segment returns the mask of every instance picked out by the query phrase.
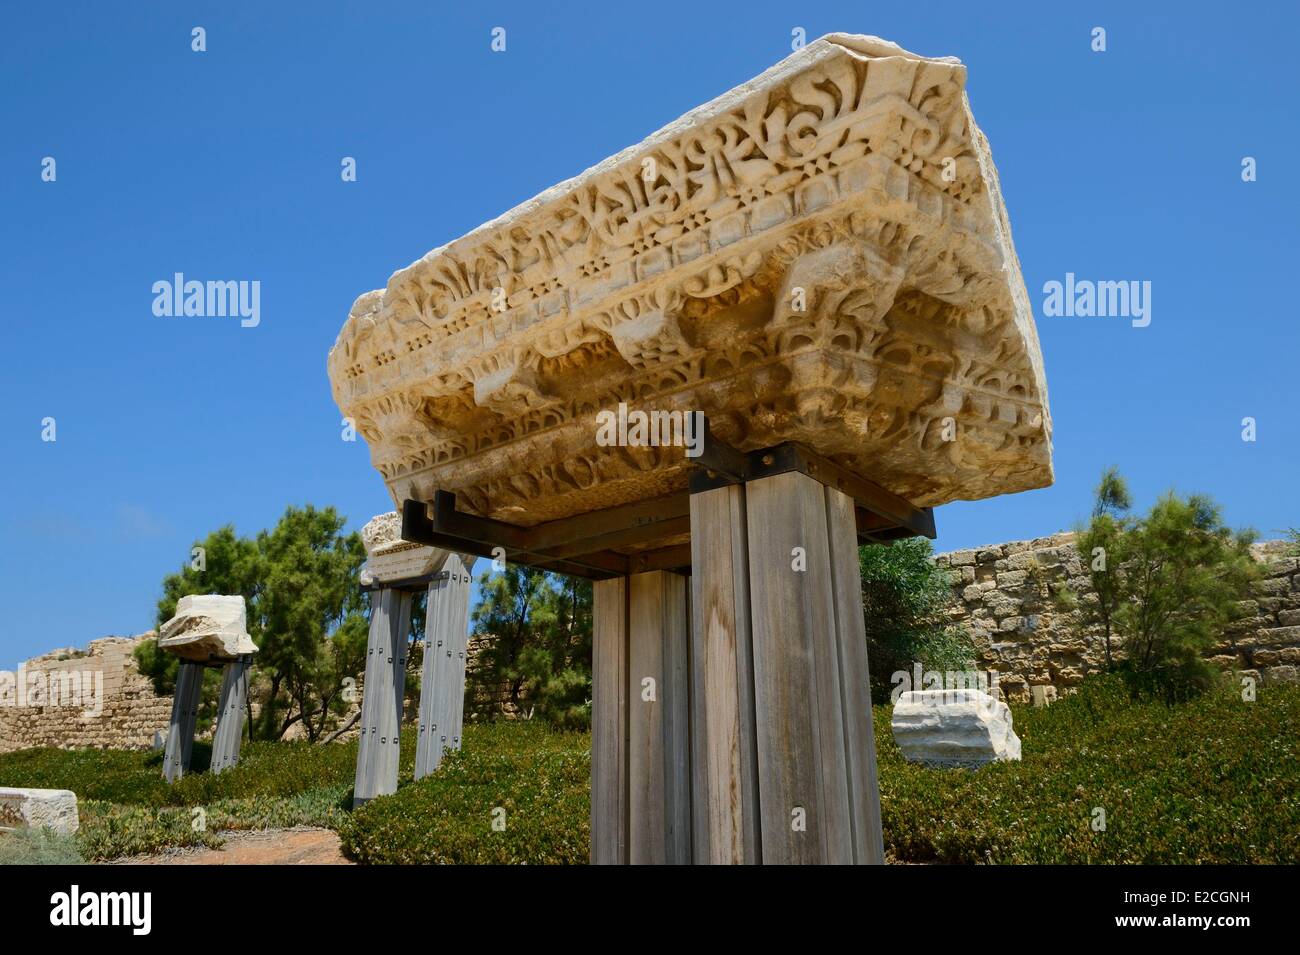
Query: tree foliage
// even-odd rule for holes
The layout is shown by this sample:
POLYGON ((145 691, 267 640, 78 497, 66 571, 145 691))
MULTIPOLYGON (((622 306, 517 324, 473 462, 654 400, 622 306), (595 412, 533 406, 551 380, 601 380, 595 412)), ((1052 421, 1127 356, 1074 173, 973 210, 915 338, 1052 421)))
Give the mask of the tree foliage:
POLYGON ((504 684, 510 707, 532 713, 556 725, 576 727, 590 725, 592 621, 591 614, 592 591, 590 581, 553 574, 513 563, 500 572, 483 574, 480 579, 481 601, 472 614, 474 634, 485 638, 472 679, 479 686, 494 690, 504 684))
MULTIPOLYGON (((289 507, 273 529, 260 531, 255 538, 240 537, 229 524, 196 543, 202 556, 165 578, 156 614, 159 626, 173 615, 180 597, 193 594, 239 594, 245 598, 249 634, 260 651, 254 656, 253 679, 262 705, 255 728, 250 720, 250 735, 279 739, 293 725, 301 722, 309 739, 318 739, 331 713, 343 711, 345 680, 363 669, 367 636, 367 599, 359 589, 359 571, 365 555, 359 534, 343 534, 346 519, 330 507, 319 510, 309 505, 302 508, 289 507)), ((170 654, 158 653, 155 644, 146 644, 137 652, 142 672, 152 677, 159 692, 169 692, 174 685, 176 661, 170 654)))
POLYGON ((1106 670, 1114 670, 1112 647, 1116 614, 1125 598, 1120 586, 1122 576, 1109 571, 1114 560, 1122 560, 1126 532, 1130 528, 1125 516, 1132 506, 1128 486, 1116 467, 1105 470, 1094 494, 1091 523, 1077 531, 1076 546, 1088 569, 1090 585, 1097 599, 1081 603, 1080 610, 1085 624, 1097 626, 1101 630, 1106 670))
POLYGON ((968 639, 958 630, 945 625, 944 612, 953 597, 948 572, 934 564, 930 540, 914 537, 883 545, 865 545, 859 549, 862 595, 873 699, 878 702, 888 699, 892 688, 891 675, 898 671, 911 671, 916 662, 927 670, 964 670, 972 667, 973 651, 968 639))
POLYGON ((1077 544, 1081 558, 1087 565, 1096 600, 1083 601, 1082 624, 1102 624, 1108 665, 1123 668, 1135 693, 1155 692, 1171 700, 1201 692, 1213 682, 1215 671, 1204 657, 1239 613, 1238 603, 1247 597, 1258 568, 1249 551, 1256 535, 1250 530, 1234 531, 1224 524, 1220 507, 1210 497, 1196 493, 1183 498, 1171 490, 1159 498, 1144 517, 1130 516, 1127 489, 1113 468, 1102 476, 1091 522, 1079 533, 1077 544), (1109 653, 1112 634, 1118 639, 1125 659, 1117 665, 1109 653))

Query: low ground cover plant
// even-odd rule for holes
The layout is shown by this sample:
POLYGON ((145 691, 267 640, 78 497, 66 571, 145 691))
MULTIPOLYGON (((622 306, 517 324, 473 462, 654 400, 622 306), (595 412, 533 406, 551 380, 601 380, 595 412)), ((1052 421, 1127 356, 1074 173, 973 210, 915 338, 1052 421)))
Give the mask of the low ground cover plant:
MULTIPOLYGON (((1025 758, 972 770, 943 770, 905 762, 892 740, 888 704, 875 707, 885 844, 892 861, 926 863, 1294 863, 1300 860, 1300 686, 1265 685, 1251 703, 1227 683, 1182 703, 1133 696, 1121 673, 1091 676, 1077 692, 1046 708, 1012 707, 1025 758)), ((345 852, 364 863, 585 863, 589 856, 590 734, 559 731, 539 721, 500 722, 466 726, 463 750, 448 756, 436 774, 413 782, 414 734, 403 733, 400 790, 350 812, 356 744, 252 743, 238 767, 219 776, 196 772, 170 788, 162 780, 159 754, 121 751, 28 750, 0 756, 0 785, 74 789, 78 793, 82 827, 74 844, 0 839, 1 848, 39 860, 67 859, 72 850, 89 861, 182 846, 219 846, 221 830, 312 825, 338 829, 345 852)))

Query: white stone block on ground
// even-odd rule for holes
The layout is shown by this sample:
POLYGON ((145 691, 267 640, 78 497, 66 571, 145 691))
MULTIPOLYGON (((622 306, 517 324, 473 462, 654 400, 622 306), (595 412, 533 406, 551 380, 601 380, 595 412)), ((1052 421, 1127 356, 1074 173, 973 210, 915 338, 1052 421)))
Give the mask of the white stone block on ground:
POLYGON ((79 825, 76 796, 72 791, 65 790, 0 787, 0 829, 37 828, 45 827, 61 834, 70 834, 78 831, 79 825))
POLYGON ((977 689, 911 691, 903 693, 893 707, 891 725, 894 737, 904 757, 910 761, 946 766, 977 766, 1000 760, 1020 760, 1021 743, 1013 728, 1011 712, 1005 703, 977 689))
POLYGON ((242 596, 206 595, 187 595, 178 600, 175 615, 163 625, 159 637, 159 648, 193 662, 228 661, 256 652, 257 648, 247 633, 245 604, 242 596))

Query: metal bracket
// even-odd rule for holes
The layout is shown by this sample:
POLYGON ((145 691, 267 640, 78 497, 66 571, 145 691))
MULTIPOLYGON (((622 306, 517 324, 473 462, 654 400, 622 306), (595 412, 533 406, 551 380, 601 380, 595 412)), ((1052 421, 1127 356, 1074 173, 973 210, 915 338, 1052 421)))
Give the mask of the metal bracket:
POLYGON ((494 559, 498 557, 567 575, 598 579, 629 575, 655 569, 679 569, 690 565, 689 546, 666 547, 632 554, 616 552, 615 548, 646 545, 689 533, 689 499, 683 494, 616 507, 528 527, 524 527, 457 511, 455 494, 438 490, 431 505, 411 499, 403 502, 402 539, 494 559))
MULTIPOLYGON (((500 558, 563 574, 599 580, 653 570, 688 570, 691 563, 690 544, 672 543, 690 534, 690 494, 797 470, 855 500, 856 529, 860 540, 884 541, 913 536, 935 537, 934 517, 930 508, 917 508, 898 496, 793 442, 745 454, 714 439, 705 418, 700 456, 685 459, 695 467, 689 475, 689 491, 525 527, 456 510, 456 494, 438 490, 431 504, 414 500, 403 501, 401 538, 406 541, 494 559, 500 558)), ((427 582, 424 577, 409 584, 427 582)))
POLYGON ((388 589, 400 591, 411 591, 416 592, 426 589, 430 583, 448 578, 451 572, 444 570, 420 576, 390 581, 375 581, 369 584, 362 584, 359 589, 364 593, 388 589))
POLYGON ((861 513, 858 521, 860 534, 887 540, 912 536, 937 537, 932 508, 918 508, 903 498, 794 442, 787 442, 774 447, 745 453, 737 451, 713 439, 706 418, 702 453, 692 461, 699 466, 690 476, 690 493, 694 494, 720 487, 743 483, 794 471, 802 473, 827 486, 835 488, 853 499, 861 513))

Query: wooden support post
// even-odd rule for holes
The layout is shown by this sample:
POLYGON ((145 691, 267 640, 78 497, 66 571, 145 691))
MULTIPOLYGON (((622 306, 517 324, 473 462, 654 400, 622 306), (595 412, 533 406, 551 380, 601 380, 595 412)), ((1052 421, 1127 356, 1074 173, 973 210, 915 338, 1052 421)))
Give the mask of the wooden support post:
POLYGON ((628 739, 629 823, 628 857, 631 864, 688 864, 692 858, 690 792, 688 578, 664 570, 632 575, 629 579, 628 674, 628 739))
POLYGON ((447 575, 431 582, 428 589, 424 652, 415 771, 416 780, 428 775, 437 768, 446 749, 460 748, 463 722, 465 673, 468 633, 467 617, 473 558, 450 554, 444 566, 447 575))
POLYGON ((593 669, 591 823, 591 860, 593 864, 623 864, 627 862, 628 783, 627 774, 628 727, 627 671, 628 578, 618 577, 593 583, 593 669))
POLYGON ((690 765, 688 579, 662 570, 598 582, 594 585, 593 642, 592 855, 594 863, 689 863, 692 857, 690 765))
POLYGON ((189 768, 205 667, 201 664, 182 660, 178 668, 174 697, 164 756, 164 776, 169 784, 181 778, 189 768))
POLYGON ((868 660, 863 611, 861 573, 855 529, 854 501, 832 487, 825 487, 825 496, 835 619, 845 725, 845 746, 848 774, 850 819, 853 835, 854 862, 860 864, 885 864, 868 660))
POLYGON ((880 863, 883 855, 853 499, 795 470, 728 487, 702 491, 692 496, 692 567, 695 611, 693 669, 697 859, 716 862, 811 863, 880 863))
MULTIPOLYGON (((849 745, 866 746, 861 727, 870 717, 865 656, 846 644, 862 638, 862 626, 850 622, 862 615, 836 603, 836 580, 844 584, 857 574, 856 564, 848 571, 846 542, 853 533, 851 501, 839 506, 843 495, 796 471, 747 483, 746 499, 753 640, 762 857, 765 863, 851 863, 875 861, 855 844, 854 819, 867 828, 871 813, 869 792, 876 789, 874 760, 868 768, 865 754, 851 753, 849 745), (837 526, 834 568, 830 529, 832 518, 837 526), (850 784, 850 766, 855 767, 860 781, 856 791, 850 784), (833 514, 828 514, 827 498, 837 501, 833 514)), ((875 844, 880 836, 862 831, 862 844, 875 844)))
POLYGON ((759 765, 760 813, 764 862, 773 863, 851 863, 847 776, 823 486, 804 475, 792 472, 753 482, 746 486, 759 765))
POLYGON ((377 796, 396 792, 400 751, 400 729, 405 681, 405 669, 412 600, 409 592, 385 588, 371 593, 372 606, 362 704, 361 729, 353 802, 354 808, 377 796))
POLYGON ((726 486, 691 495, 692 553, 692 604, 691 719, 693 758, 694 859, 697 863, 752 864, 759 862, 758 791, 745 500, 743 486, 726 486))
POLYGON ((210 769, 212 773, 217 774, 237 764, 244 722, 248 688, 248 672, 251 662, 251 654, 225 664, 220 694, 216 730, 214 737, 210 769))

